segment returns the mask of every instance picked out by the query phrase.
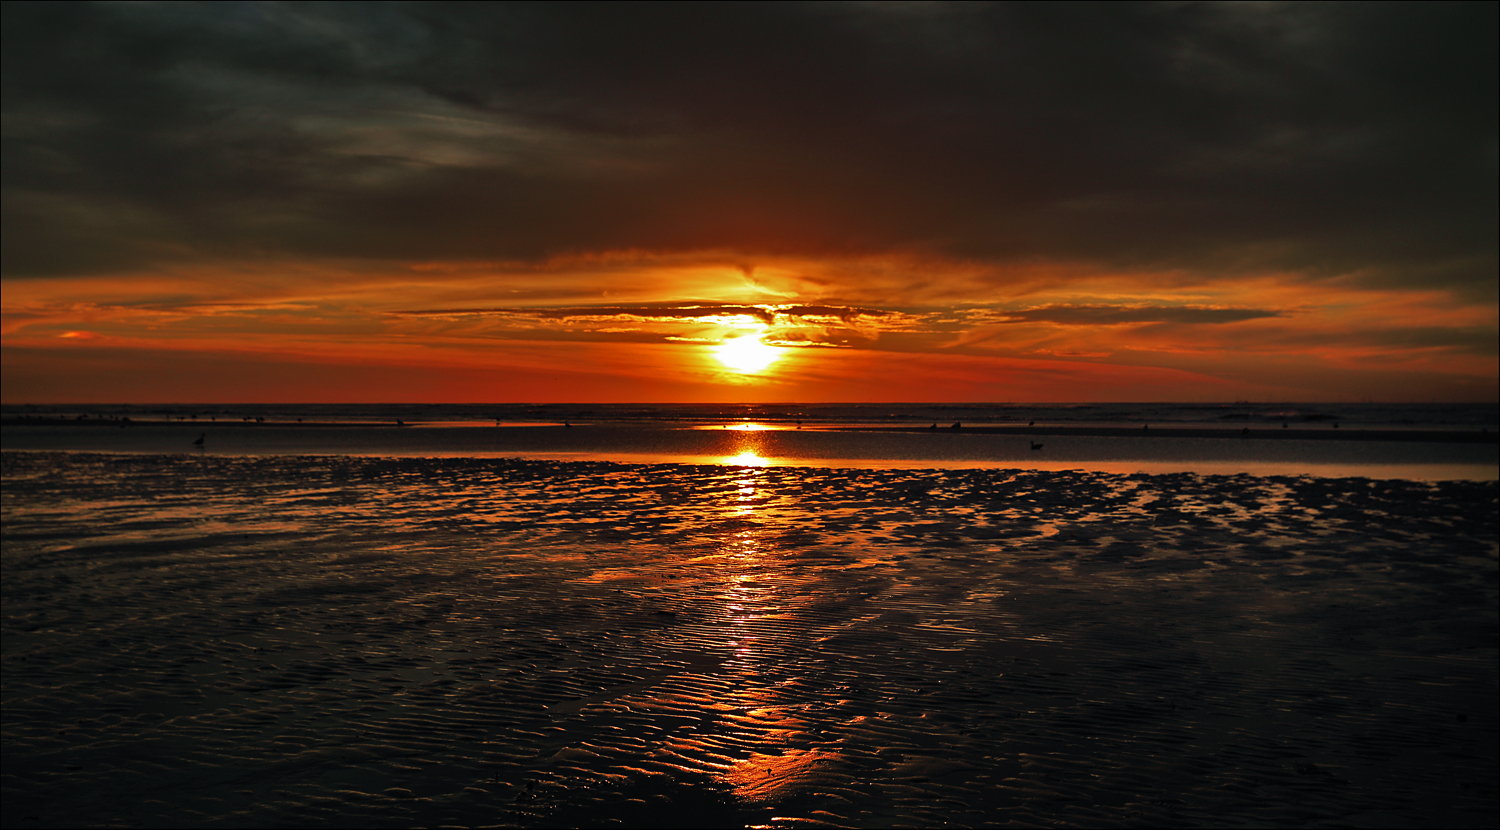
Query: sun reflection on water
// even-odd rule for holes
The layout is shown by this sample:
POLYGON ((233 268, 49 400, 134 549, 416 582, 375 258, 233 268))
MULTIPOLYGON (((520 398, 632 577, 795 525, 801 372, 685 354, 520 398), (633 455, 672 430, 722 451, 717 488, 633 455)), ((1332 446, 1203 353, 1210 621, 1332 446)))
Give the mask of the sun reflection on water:
POLYGON ((731 466, 760 467, 766 467, 769 463, 767 459, 759 455, 753 449, 746 449, 735 455, 724 458, 724 463, 731 466))

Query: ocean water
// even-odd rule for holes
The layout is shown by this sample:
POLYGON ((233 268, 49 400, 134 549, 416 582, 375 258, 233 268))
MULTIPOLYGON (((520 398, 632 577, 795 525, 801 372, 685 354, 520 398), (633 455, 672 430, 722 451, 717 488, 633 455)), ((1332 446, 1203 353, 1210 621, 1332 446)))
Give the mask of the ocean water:
POLYGON ((1237 403, 1057 404, 545 404, 334 404, 6 405, 0 408, 0 417, 91 418, 128 416, 136 420, 235 420, 263 418, 275 422, 394 422, 513 422, 574 423, 677 422, 700 423, 756 421, 771 423, 946 425, 956 422, 984 425, 1036 423, 1044 425, 1104 426, 1145 424, 1212 427, 1332 426, 1335 422, 1347 429, 1497 430, 1500 426, 1500 407, 1495 404, 1237 403))
POLYGON ((1484 405, 1098 405, 1054 406, 882 404, 777 406, 645 405, 326 405, 123 407, 6 407, 3 413, 3 446, 8 449, 169 454, 193 450, 220 455, 342 455, 432 457, 518 457, 559 460, 852 468, 1011 468, 1119 472, 1290 475, 1430 480, 1500 478, 1499 409, 1484 405))

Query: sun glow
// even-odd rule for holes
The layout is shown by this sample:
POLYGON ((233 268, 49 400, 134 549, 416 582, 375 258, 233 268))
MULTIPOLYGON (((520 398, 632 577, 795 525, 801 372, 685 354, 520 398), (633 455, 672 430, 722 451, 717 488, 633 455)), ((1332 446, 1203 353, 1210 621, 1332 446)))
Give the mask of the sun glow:
POLYGON ((763 371, 780 357, 780 350, 775 347, 764 344, 759 335, 751 334, 732 339, 715 348, 715 355, 719 361, 732 370, 745 374, 754 374, 763 371))

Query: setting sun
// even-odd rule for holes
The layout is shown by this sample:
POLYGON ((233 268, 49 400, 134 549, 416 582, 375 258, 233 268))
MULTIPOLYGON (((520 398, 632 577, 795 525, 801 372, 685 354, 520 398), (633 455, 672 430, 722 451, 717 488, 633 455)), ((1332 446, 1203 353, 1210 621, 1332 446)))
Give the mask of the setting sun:
POLYGON ((779 358, 779 350, 775 347, 764 344, 757 335, 745 335, 725 342, 715 349, 715 355, 724 365, 737 372, 748 374, 758 373, 764 370, 779 358))

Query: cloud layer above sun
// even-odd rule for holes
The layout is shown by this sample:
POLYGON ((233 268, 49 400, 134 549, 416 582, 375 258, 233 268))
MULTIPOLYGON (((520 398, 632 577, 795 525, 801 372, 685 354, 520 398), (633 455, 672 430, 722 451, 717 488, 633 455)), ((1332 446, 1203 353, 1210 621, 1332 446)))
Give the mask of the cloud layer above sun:
POLYGON ((1497 394, 1497 65, 1494 4, 599 4, 41 4, 7 4, 3 30, 3 360, 5 400, 1014 400, 1316 398, 1493 400, 1497 394), (786 354, 757 372, 727 372, 712 350, 747 335, 786 354))

